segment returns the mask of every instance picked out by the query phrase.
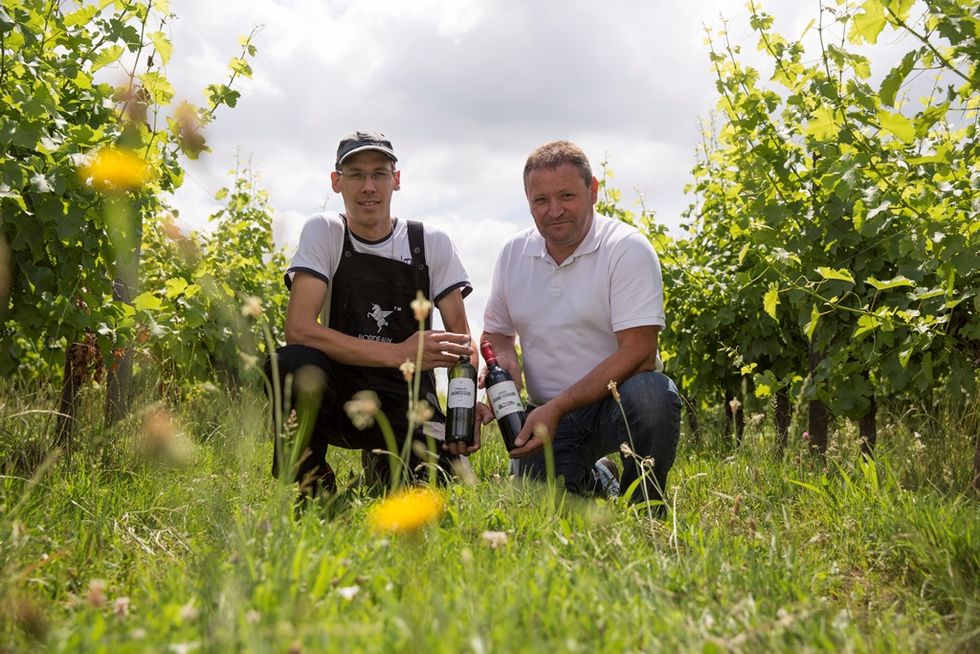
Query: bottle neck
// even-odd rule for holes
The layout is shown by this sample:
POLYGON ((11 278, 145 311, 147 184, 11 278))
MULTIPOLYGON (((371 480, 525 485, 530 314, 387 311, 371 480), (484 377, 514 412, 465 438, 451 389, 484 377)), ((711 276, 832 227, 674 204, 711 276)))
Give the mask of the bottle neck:
POLYGON ((491 345, 487 342, 482 342, 480 348, 483 356, 488 366, 488 367, 492 367, 497 366, 497 359, 491 345))

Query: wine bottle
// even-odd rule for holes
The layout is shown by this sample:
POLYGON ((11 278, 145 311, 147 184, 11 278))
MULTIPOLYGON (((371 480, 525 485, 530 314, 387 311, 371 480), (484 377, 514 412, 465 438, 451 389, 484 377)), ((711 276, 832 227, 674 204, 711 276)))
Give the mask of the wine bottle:
POLYGON ((484 340, 479 347, 488 367, 485 382, 488 397, 507 450, 512 450, 516 447, 515 440, 522 428, 526 420, 526 416, 523 404, 512 377, 506 370, 499 365, 490 343, 484 340))
POLYGON ((460 356, 458 361, 450 370, 448 374, 449 379, 447 397, 447 421, 445 439, 447 443, 460 441, 472 446, 474 439, 475 409, 477 385, 477 373, 467 356, 460 356))

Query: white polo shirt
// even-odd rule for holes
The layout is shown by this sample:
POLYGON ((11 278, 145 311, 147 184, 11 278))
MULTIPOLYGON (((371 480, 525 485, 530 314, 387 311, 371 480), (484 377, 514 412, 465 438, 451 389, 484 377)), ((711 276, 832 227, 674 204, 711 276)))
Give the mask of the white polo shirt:
POLYGON ((529 400, 536 407, 546 403, 571 386, 619 348, 615 332, 639 326, 665 326, 663 287, 659 260, 650 242, 636 228, 596 213, 591 228, 574 253, 559 266, 547 252, 545 241, 534 226, 512 237, 502 249, 496 263, 491 292, 484 314, 484 329, 488 332, 519 337, 529 400))

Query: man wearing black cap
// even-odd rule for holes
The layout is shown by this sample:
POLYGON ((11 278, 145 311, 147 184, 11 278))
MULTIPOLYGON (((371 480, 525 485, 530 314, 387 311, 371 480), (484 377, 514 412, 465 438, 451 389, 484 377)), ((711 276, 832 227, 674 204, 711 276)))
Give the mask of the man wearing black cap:
MULTIPOLYGON (((461 355, 474 357, 463 300, 472 288, 452 242, 444 232, 418 222, 398 219, 391 215, 392 194, 400 188, 400 173, 391 143, 382 133, 358 131, 345 137, 339 144, 331 185, 344 201, 344 213, 325 212, 311 217, 304 226, 295 257, 285 276, 290 292, 285 329, 287 345, 277 351, 278 375, 283 389, 313 383, 313 394, 322 393, 319 412, 309 442, 307 455, 297 463, 295 477, 305 491, 334 490, 334 475, 325 458, 328 444, 367 451, 387 446, 377 424, 363 430, 356 429, 343 407, 357 390, 375 390, 400 446, 407 435, 409 398, 403 363, 416 362, 421 338, 423 372, 420 396, 435 410, 434 423, 443 422, 435 389, 433 368, 453 366, 461 355), (412 305, 419 291, 439 309, 446 331, 432 331, 429 316, 421 333, 412 305)), ((451 455, 467 454, 479 448, 479 430, 473 446, 455 443, 446 448, 451 455)), ((273 472, 277 477, 288 455, 278 440, 273 472)), ((283 403, 286 409, 293 405, 288 397, 283 403)), ((422 438, 418 429, 413 438, 422 438)))

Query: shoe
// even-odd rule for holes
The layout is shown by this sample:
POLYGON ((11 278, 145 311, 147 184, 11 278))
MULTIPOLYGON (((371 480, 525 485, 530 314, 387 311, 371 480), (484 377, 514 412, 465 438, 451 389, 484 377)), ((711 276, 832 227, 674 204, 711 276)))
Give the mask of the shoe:
POLYGON ((599 491, 605 498, 610 499, 618 497, 620 493, 619 474, 619 466, 610 457, 602 457, 592 466, 592 473, 596 482, 596 486, 599 491))

